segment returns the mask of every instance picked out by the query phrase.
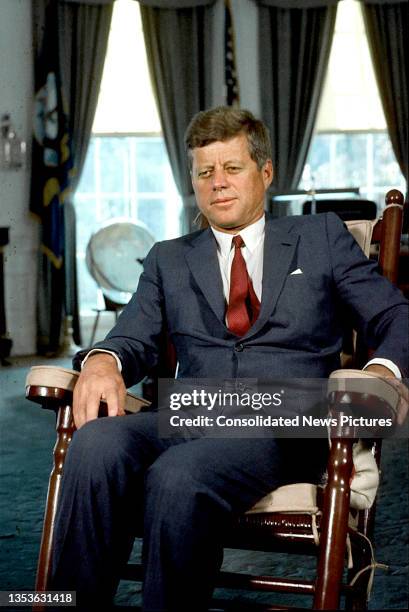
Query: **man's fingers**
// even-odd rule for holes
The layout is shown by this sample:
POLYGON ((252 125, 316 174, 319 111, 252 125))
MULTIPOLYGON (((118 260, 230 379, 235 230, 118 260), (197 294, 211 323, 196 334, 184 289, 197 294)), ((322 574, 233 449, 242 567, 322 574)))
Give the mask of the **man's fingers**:
POLYGON ((78 429, 84 425, 88 421, 97 418, 99 409, 100 399, 100 393, 90 392, 86 387, 86 385, 76 385, 80 387, 74 391, 74 396, 73 409, 74 421, 77 428, 78 429))
POLYGON ((82 413, 85 414, 85 422, 96 419, 98 417, 100 401, 100 393, 93 392, 88 395, 85 400, 83 407, 82 413))
POLYGON ((106 399, 108 414, 108 416, 123 416, 125 413, 124 409, 125 401, 125 394, 120 392, 116 389, 106 394, 106 399))
POLYGON ((125 399, 126 391, 121 378, 108 380, 93 376, 87 376, 79 379, 74 392, 73 411, 75 424, 78 429, 84 425, 85 423, 98 417, 99 409, 101 400, 107 404, 107 412, 109 416, 125 415, 125 399))

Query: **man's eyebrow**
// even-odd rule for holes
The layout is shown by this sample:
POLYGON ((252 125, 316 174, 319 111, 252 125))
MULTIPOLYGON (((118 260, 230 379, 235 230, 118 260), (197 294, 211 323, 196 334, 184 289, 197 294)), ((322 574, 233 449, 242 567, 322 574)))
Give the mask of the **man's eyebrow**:
MULTIPOLYGON (((223 166, 225 166, 229 164, 242 164, 244 163, 243 160, 237 159, 230 159, 223 162, 223 166)), ((214 167, 214 163, 208 163, 204 162, 203 164, 197 164, 197 167, 200 168, 212 168, 214 167)))

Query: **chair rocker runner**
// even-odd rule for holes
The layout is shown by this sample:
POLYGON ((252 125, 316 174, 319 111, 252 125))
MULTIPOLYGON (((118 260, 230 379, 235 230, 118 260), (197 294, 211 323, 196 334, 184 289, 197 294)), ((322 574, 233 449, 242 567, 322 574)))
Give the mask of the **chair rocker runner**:
MULTIPOLYGON (((381 451, 381 439, 371 440, 371 449, 355 439, 352 431, 331 431, 331 445, 327 468, 327 482, 323 488, 307 483, 287 485, 279 488, 261 500, 250 510, 238 518, 226 538, 225 547, 311 554, 317 556, 317 573, 314 581, 220 572, 217 586, 277 592, 300 593, 313 596, 313 609, 338 609, 341 595, 345 595, 346 609, 366 609, 375 565, 371 542, 373 531, 375 506, 373 502, 376 492, 381 451), (344 564, 347 552, 349 572, 347 584, 343 583, 344 564)), ((54 450, 54 464, 50 478, 37 573, 36 590, 45 591, 50 577, 54 522, 66 452, 75 430, 72 413, 72 393, 78 374, 72 370, 49 366, 37 366, 30 370, 26 383, 26 398, 56 412, 57 441, 54 450)), ((403 203, 403 196, 397 189, 387 193, 383 218, 376 221, 350 221, 348 227, 368 257, 371 243, 379 243, 379 266, 382 273, 392 282, 397 282, 403 203)), ((350 369, 337 371, 331 375, 331 411, 345 412, 348 390, 353 389, 356 378, 374 378, 372 374, 350 369)), ((378 379, 376 409, 393 418, 400 397, 395 388, 383 379, 378 379)), ((150 403, 127 393, 126 412, 136 412, 147 407, 150 403)), ((122 578, 140 580, 142 574, 140 566, 126 565, 122 578)), ((367 359, 359 340, 353 368, 361 368, 367 359)), ((266 606, 264 610, 282 609, 282 607, 266 606)), ((104 404, 101 403, 101 417, 104 413, 104 404)), ((43 609, 40 604, 35 610, 43 609)))

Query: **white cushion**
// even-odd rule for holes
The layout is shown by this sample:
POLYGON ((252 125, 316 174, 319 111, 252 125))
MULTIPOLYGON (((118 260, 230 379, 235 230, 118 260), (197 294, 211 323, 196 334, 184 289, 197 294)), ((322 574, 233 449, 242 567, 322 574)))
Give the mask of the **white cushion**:
POLYGON ((350 506, 358 510, 369 509, 372 505, 375 499, 379 482, 379 470, 375 458, 370 449, 366 448, 360 440, 353 448, 353 452, 354 472, 351 483, 350 506))
POLYGON ((386 402, 393 412, 396 414, 400 400, 400 393, 386 378, 382 378, 366 370, 348 369, 339 369, 332 372, 328 381, 328 394, 334 391, 362 393, 375 396, 386 402))
MULTIPOLYGON (((26 387, 30 386, 38 386, 56 388, 61 388, 72 392, 79 377, 79 372, 66 368, 55 366, 43 366, 33 366, 28 373, 26 380, 26 387)), ((127 391, 125 402, 125 410, 132 413, 136 413, 140 411, 142 407, 149 406, 150 402, 127 391)))
POLYGON ((270 512, 286 512, 316 514, 318 512, 317 499, 317 486, 309 483, 298 483, 281 486, 264 497, 253 506, 246 514, 270 512))
POLYGON ((372 221, 370 220, 355 220, 347 221, 346 224, 347 227, 350 232, 367 257, 369 257, 370 253, 371 241, 374 227, 378 220, 376 219, 372 221))
MULTIPOLYGON (((269 512, 317 514, 319 510, 317 503, 317 486, 310 483, 297 483, 279 487, 258 501, 247 513, 249 514, 269 512)), ((379 470, 372 452, 359 441, 353 448, 354 471, 351 483, 350 506, 356 510, 369 509, 374 501, 379 483, 379 470)))

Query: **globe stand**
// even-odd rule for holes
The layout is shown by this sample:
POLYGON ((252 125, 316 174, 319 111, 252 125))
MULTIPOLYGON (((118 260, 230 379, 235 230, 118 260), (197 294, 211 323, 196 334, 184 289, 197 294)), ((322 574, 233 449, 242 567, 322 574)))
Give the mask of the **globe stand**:
POLYGON ((62 347, 61 351, 63 355, 68 357, 72 357, 76 354, 78 350, 78 346, 74 343, 73 338, 73 319, 72 315, 68 315, 64 318, 63 327, 63 336, 62 347))
POLYGON ((118 303, 110 299, 103 293, 104 307, 93 308, 93 311, 96 312, 96 315, 93 326, 89 346, 93 346, 99 321, 101 313, 104 312, 113 312, 115 317, 115 323, 117 322, 118 316, 125 305, 122 303, 118 303))

